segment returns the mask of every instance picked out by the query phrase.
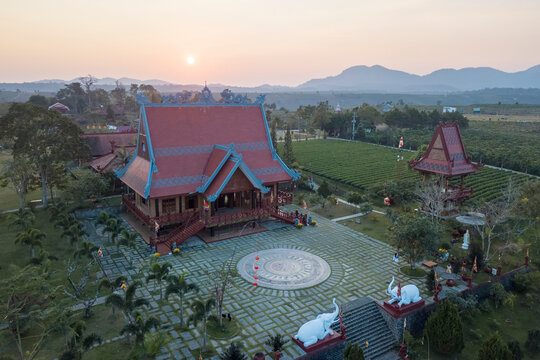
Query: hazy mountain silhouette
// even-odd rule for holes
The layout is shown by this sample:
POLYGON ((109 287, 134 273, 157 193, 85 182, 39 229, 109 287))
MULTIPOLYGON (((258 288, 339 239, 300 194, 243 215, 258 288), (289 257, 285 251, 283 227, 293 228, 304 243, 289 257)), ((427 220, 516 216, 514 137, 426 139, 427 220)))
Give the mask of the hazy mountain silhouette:
MULTIPOLYGON (((219 84, 208 84, 213 92, 219 92, 226 88, 236 92, 261 92, 266 93, 289 92, 313 92, 317 91, 328 92, 334 91, 376 93, 441 93, 471 91, 493 88, 540 88, 540 64, 523 71, 510 73, 487 67, 455 69, 441 69, 423 76, 386 68, 379 65, 370 66, 360 65, 346 69, 338 75, 319 79, 312 79, 294 87, 264 84, 256 87, 247 87, 219 84)), ((199 84, 176 84, 159 79, 141 80, 130 78, 122 78, 118 79, 108 77, 96 80, 95 86, 109 90, 114 89, 117 80, 126 88, 133 84, 145 84, 152 85, 162 92, 176 92, 184 90, 200 90, 203 85, 199 84)), ((68 83, 80 81, 78 77, 69 81, 55 79, 21 83, 0 83, 0 90, 55 92, 64 87, 68 83)))
POLYGON ((312 79, 300 85, 295 89, 318 91, 374 91, 393 92, 397 91, 408 92, 460 91, 468 91, 489 88, 540 88, 540 64, 527 70, 513 73, 509 73, 488 67, 453 69, 441 69, 423 76, 412 74, 405 72, 388 69, 379 65, 369 66, 355 66, 347 69, 338 75, 320 79, 312 79))

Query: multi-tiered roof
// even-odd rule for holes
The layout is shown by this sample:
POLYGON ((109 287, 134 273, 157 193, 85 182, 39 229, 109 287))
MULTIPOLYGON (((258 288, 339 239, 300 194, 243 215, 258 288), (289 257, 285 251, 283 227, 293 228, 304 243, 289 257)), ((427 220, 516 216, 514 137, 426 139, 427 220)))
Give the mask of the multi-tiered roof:
POLYGON ((460 176, 475 172, 484 165, 480 163, 472 163, 470 159, 467 155, 461 137, 459 127, 457 122, 451 123, 440 123, 437 127, 434 135, 426 151, 419 160, 412 160, 408 163, 413 168, 422 172, 442 175, 446 177, 460 176))
POLYGON ((242 184, 250 185, 265 194, 269 190, 265 185, 272 183, 288 182, 297 178, 299 174, 289 169, 278 156, 271 140, 268 126, 263 107, 264 97, 260 97, 254 102, 250 102, 244 97, 226 97, 223 103, 216 103, 207 87, 205 87, 197 104, 190 103, 180 96, 175 98, 164 98, 164 102, 159 104, 149 103, 145 97, 137 96, 141 107, 137 146, 134 156, 125 168, 117 172, 118 178, 144 198, 161 197, 182 194, 203 194, 208 200, 213 201, 228 187, 238 187, 242 184))

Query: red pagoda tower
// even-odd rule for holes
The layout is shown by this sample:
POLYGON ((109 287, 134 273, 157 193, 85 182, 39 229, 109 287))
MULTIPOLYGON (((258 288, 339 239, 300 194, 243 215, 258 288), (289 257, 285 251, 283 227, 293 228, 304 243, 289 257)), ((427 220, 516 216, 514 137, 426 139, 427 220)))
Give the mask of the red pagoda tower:
POLYGON ((409 161, 409 166, 421 172, 424 179, 431 174, 443 176, 445 179, 445 188, 448 195, 447 201, 459 202, 468 198, 472 195, 472 188, 464 188, 464 178, 467 174, 474 173, 484 165, 481 163, 472 163, 470 159, 467 155, 461 137, 459 127, 457 122, 451 123, 439 123, 427 150, 419 160, 413 160, 409 161), (460 186, 451 185, 449 180, 459 176, 461 179, 460 186))

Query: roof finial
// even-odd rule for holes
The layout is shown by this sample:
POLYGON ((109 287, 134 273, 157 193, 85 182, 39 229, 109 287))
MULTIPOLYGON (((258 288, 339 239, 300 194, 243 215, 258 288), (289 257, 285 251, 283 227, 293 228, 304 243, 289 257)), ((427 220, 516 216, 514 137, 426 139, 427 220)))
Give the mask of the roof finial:
POLYGON ((207 87, 207 81, 205 79, 205 87, 207 87))

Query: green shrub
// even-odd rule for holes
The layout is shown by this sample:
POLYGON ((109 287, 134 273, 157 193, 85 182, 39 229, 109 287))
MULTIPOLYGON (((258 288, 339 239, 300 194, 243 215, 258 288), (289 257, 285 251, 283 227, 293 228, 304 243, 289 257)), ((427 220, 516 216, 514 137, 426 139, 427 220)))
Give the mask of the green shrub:
POLYGON ((531 276, 529 274, 525 273, 523 274, 516 274, 512 280, 512 283, 515 290, 520 293, 524 293, 528 291, 530 288, 532 284, 531 276))
POLYGON ((462 322, 456 305, 446 299, 440 306, 437 311, 429 316, 426 326, 426 332, 428 333, 430 345, 438 352, 445 355, 452 355, 461 352, 464 346, 462 322))
POLYGON ((242 347, 241 343, 234 342, 230 344, 230 345, 226 350, 219 354, 219 358, 222 360, 246 360, 247 356, 241 351, 242 347))
POLYGON ((269 335, 268 339, 266 340, 265 345, 266 345, 271 348, 271 351, 281 351, 283 347, 288 341, 287 337, 280 334, 275 334, 277 335, 269 335))
POLYGON ((496 333, 485 341, 483 343, 478 353, 477 360, 512 360, 512 354, 509 349, 507 345, 503 343, 498 333, 496 333))
POLYGON ((491 285, 490 292, 490 296, 494 304, 496 309, 501 305, 505 303, 509 296, 509 293, 506 291, 501 283, 495 283, 491 285))
POLYGON ((471 319, 477 311, 478 305, 478 297, 474 295, 470 295, 466 297, 462 297, 453 292, 448 295, 447 299, 457 306, 461 316, 465 319, 471 319))
POLYGON ((446 250, 450 250, 451 246, 449 243, 445 242, 440 245, 441 248, 446 250))
POLYGON ((363 352, 361 348, 358 344, 351 344, 349 341, 346 346, 344 350, 344 355, 343 359, 346 360, 364 360, 364 356, 363 352))
POLYGON ((536 355, 539 351, 540 347, 540 330, 538 329, 533 329, 528 331, 527 338, 525 345, 526 350, 532 355, 536 355))
POLYGON ((492 309, 490 303, 488 301, 484 300, 485 301, 482 301, 478 307, 478 309, 482 312, 487 313, 491 311, 492 309))
POLYGON ((523 355, 519 342, 515 340, 514 340, 507 343, 508 349, 511 351, 512 355, 512 360, 522 360, 523 356, 523 355))

